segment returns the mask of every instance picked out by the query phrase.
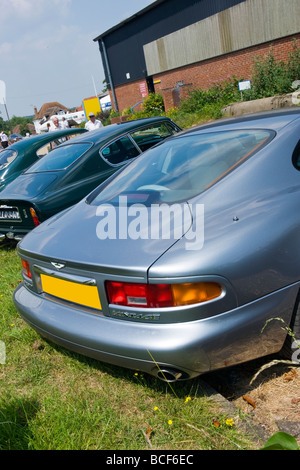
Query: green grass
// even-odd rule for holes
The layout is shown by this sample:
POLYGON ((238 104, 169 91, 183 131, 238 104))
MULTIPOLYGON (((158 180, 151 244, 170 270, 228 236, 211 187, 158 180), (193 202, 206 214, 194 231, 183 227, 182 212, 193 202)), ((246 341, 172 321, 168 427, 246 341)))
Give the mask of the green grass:
POLYGON ((225 424, 227 417, 236 421, 236 416, 226 416, 206 394, 199 379, 170 385, 144 374, 102 363, 67 351, 45 341, 21 319, 13 304, 12 297, 13 291, 20 281, 20 263, 14 247, 0 247, 0 340, 5 343, 6 355, 5 363, 0 365, 0 450, 149 450, 217 450, 236 450, 253 448, 251 442, 239 432, 238 427, 225 424), (222 426, 217 427, 214 423, 215 417, 222 426))

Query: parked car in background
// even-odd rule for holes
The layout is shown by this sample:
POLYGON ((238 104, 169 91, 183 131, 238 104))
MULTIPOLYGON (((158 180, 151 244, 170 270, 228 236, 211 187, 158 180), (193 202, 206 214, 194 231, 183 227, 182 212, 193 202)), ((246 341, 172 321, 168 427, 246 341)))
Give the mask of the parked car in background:
POLYGON ((152 146, 179 131, 179 127, 168 118, 161 117, 138 120, 107 126, 95 131, 87 133, 64 143, 35 163, 5 188, 0 195, 0 241, 6 238, 19 240, 28 232, 51 216, 74 204, 80 200, 117 170, 152 146))
POLYGON ((102 361, 146 372, 168 381, 189 379, 204 373, 282 351, 283 345, 291 360, 293 351, 299 356, 282 322, 300 339, 300 211, 300 109, 221 121, 180 133, 145 153, 73 207, 47 221, 24 238, 17 246, 23 268, 23 282, 14 292, 14 302, 22 317, 43 336, 67 348, 102 361))
POLYGON ((12 181, 31 165, 42 157, 49 153, 50 150, 66 140, 85 132, 85 129, 76 128, 42 134, 28 138, 24 138, 8 147, 0 153, 0 192, 12 181))
POLYGON ((23 139, 24 138, 21 134, 17 133, 13 133, 15 134, 10 134, 8 138, 10 143, 12 144, 23 139))

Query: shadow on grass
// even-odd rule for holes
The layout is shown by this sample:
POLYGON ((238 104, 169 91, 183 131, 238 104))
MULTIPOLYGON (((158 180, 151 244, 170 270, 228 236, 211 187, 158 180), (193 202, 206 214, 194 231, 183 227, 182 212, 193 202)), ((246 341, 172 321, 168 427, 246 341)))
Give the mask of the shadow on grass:
POLYGON ((67 349, 57 344, 53 343, 46 338, 42 338, 51 348, 66 357, 69 357, 77 361, 81 365, 85 365, 89 368, 100 371, 101 373, 106 374, 115 379, 125 380, 129 383, 138 383, 141 385, 151 389, 155 392, 165 394, 166 390, 178 398, 184 398, 189 394, 192 388, 197 389, 197 396, 207 396, 205 389, 201 390, 201 380, 198 385, 198 377, 185 381, 180 381, 169 383, 163 381, 145 372, 127 368, 104 362, 98 360, 67 349), (192 386, 196 384, 196 388, 192 386))
MULTIPOLYGON (((150 374, 99 361, 94 359, 66 349, 43 338, 50 346, 64 356, 73 358, 81 364, 108 375, 113 378, 124 380, 130 383, 137 383, 151 389, 155 392, 165 394, 166 390, 178 398, 184 398, 189 395, 196 397, 208 397, 212 394, 219 393, 225 398, 231 401, 236 394, 245 394, 257 387, 257 382, 251 385, 249 384, 251 379, 259 368, 270 359, 272 359, 273 355, 246 362, 238 365, 210 372, 204 374, 189 380, 185 380, 169 383, 163 381, 150 374)), ((262 373, 265 382, 273 380, 274 375, 274 366, 262 373)), ((284 372, 281 365, 281 373, 289 371, 288 366, 284 366, 284 372)))
POLYGON ((14 397, 9 399, 5 402, 0 403, 0 450, 29 450, 29 443, 31 436, 30 425, 30 421, 34 419, 39 409, 39 404, 35 399, 19 398, 14 397))
POLYGON ((5 239, 4 241, 0 242, 0 250, 6 251, 8 252, 15 251, 18 243, 16 241, 5 239))

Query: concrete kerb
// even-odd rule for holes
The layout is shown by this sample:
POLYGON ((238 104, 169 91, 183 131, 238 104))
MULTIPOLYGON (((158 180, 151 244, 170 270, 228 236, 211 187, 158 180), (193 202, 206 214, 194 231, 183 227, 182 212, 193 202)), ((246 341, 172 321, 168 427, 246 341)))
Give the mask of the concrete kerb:
POLYGON ((199 379, 198 382, 199 387, 204 395, 208 398, 222 410, 226 416, 233 419, 238 430, 251 439, 257 446, 261 446, 267 441, 270 436, 266 430, 262 426, 254 424, 252 419, 248 416, 243 415, 241 418, 239 409, 232 403, 219 393, 212 387, 201 379, 199 379))

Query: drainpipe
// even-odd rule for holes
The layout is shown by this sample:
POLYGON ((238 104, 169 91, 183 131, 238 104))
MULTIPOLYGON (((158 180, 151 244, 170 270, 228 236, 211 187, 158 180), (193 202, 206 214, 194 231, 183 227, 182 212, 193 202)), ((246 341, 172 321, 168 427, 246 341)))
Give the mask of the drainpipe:
MULTIPOLYGON (((112 92, 115 109, 117 112, 118 110, 118 106, 116 97, 113 83, 110 69, 108 59, 105 45, 103 40, 101 37, 101 42, 103 53, 105 64, 108 75, 109 82, 111 89, 112 92)), ((99 49, 100 47, 100 42, 99 44, 99 49)))

